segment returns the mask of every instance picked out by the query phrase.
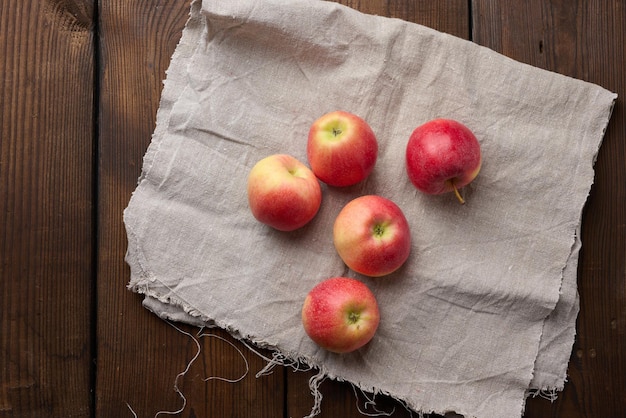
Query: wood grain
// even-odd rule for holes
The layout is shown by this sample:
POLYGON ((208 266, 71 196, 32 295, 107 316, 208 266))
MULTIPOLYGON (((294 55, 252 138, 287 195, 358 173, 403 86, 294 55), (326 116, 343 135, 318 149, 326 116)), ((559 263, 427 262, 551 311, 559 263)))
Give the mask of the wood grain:
POLYGON ((3 2, 0 8, 0 222, 0 357, 0 417, 90 416, 90 365, 92 360, 90 315, 92 306, 93 248, 92 200, 93 196, 93 31, 91 23, 92 3, 88 1, 45 2, 25 0, 17 2, 3 2), (70 6, 83 12, 77 17, 68 12, 70 6))
POLYGON ((534 1, 507 3, 478 0, 474 2, 474 41, 523 62, 595 83, 617 93, 619 98, 597 159, 595 183, 585 208, 582 229, 583 248, 580 256, 578 281, 581 305, 578 321, 577 337, 568 372, 570 380, 556 402, 552 404, 538 398, 528 401, 526 417, 566 416, 577 417, 624 416, 626 409, 626 365, 623 359, 626 348, 626 194, 625 188, 626 132, 622 97, 626 94, 626 79, 622 67, 626 58, 624 53, 626 10, 623 2, 554 0, 550 2, 534 1))
POLYGON ((364 13, 400 19, 419 24, 466 39, 470 37, 470 23, 468 2, 464 0, 446 0, 430 1, 420 0, 416 1, 390 0, 379 1, 375 0, 334 0, 364 13))
POLYGON ((123 260, 127 242, 121 216, 139 177, 142 158, 150 141, 151 132, 154 128, 162 81, 169 58, 179 39, 188 11, 188 2, 117 1, 101 3, 99 7, 99 78, 100 90, 98 148, 99 152, 98 183, 98 250, 97 322, 98 336, 97 347, 96 416, 129 416, 131 407, 139 416, 153 416, 158 410, 176 410, 180 405, 180 399, 173 390, 174 379, 194 353, 194 347, 189 340, 141 307, 141 298, 131 294, 124 288, 130 273, 123 260))

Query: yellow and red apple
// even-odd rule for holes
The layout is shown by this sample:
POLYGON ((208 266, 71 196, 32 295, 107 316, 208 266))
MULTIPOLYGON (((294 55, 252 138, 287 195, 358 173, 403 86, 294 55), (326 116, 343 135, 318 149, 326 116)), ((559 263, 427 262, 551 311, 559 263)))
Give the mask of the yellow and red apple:
POLYGON ((359 349, 369 342, 375 334, 380 321, 380 315, 378 306, 375 296, 365 284, 356 279, 343 277, 334 277, 325 280, 313 287, 305 298, 301 314, 304 330, 311 339, 321 347, 329 351, 339 353, 346 353, 359 349))
POLYGON ((354 114, 343 111, 336 111, 323 115, 311 125, 308 137, 307 148, 307 157, 312 170, 319 179, 328 185, 342 187, 356 184, 368 177, 375 165, 378 153, 378 143, 373 131, 366 121, 354 114))
POLYGON ((336 249, 341 258, 348 267, 361 274, 373 277, 380 277, 394 272, 404 264, 410 254, 411 244, 410 228, 406 218, 402 211, 393 201, 377 195, 367 195, 356 198, 345 205, 336 218, 333 227, 333 241, 336 249))
POLYGON ((409 179, 418 190, 428 194, 440 194, 453 191, 460 202, 464 204, 464 199, 460 196, 459 189, 465 186, 475 179, 480 170, 482 159, 480 145, 476 137, 471 130, 461 123, 450 119, 434 119, 416 128, 412 133, 409 139, 406 150, 406 166, 409 179))
POLYGON ((249 204, 252 214, 257 220, 278 230, 285 231, 292 231, 305 225, 314 218, 320 208, 322 197, 321 187, 318 180, 312 171, 295 157, 285 154, 274 154, 257 162, 248 175, 247 191, 249 204))

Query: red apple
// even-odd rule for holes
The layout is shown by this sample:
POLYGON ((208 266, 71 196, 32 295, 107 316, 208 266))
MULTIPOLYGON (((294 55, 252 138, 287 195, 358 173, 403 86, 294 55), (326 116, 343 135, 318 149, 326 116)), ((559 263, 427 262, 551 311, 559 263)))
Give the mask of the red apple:
POLYGON ((300 228, 313 219, 320 207, 322 195, 319 181, 310 169, 294 157, 286 154, 276 154, 267 157, 257 162, 250 172, 248 178, 247 190, 249 205, 254 217, 259 221, 281 231, 290 231, 300 228))
POLYGON ((336 111, 324 115, 315 121, 310 128, 307 145, 307 156, 312 170, 319 179, 329 185, 342 187, 353 185, 365 179, 372 171, 376 161, 378 152, 378 144, 374 133, 368 124, 358 116, 344 111, 336 111))
POLYGON ((312 340, 324 349, 338 353, 347 353, 362 347, 372 339, 379 325, 380 317, 378 305, 375 297, 366 285, 355 279, 343 277, 333 277, 318 284, 308 294, 304 302, 302 310, 302 321, 305 331, 312 340))
POLYGON ((334 223, 333 232, 334 245, 342 259, 348 267, 357 272, 368 276, 377 277, 389 274, 400 268, 410 255, 411 241, 409 225, 401 209, 391 200, 375 195, 365 195, 357 198, 349 202, 339 213, 334 223))
POLYGON ((478 175, 481 165, 481 154, 480 145, 474 134, 464 125, 454 120, 446 119, 436 119, 425 123, 414 130, 408 142, 406 150, 406 165, 409 178, 416 188, 427 194, 440 194, 453 191, 460 202, 465 203, 458 190, 471 182, 478 175))

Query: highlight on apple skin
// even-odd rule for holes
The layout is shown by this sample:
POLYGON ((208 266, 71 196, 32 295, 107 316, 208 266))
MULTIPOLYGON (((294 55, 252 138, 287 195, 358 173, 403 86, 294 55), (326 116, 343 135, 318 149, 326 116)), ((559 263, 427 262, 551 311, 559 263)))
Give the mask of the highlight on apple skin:
POLYGON ((322 194, 318 179, 308 167, 294 157, 286 154, 275 154, 264 158, 256 163, 248 175, 247 191, 249 206, 254 217, 259 221, 281 231, 292 231, 304 226, 314 218, 321 206, 322 194))
POLYGON ((390 274, 400 268, 408 258, 411 250, 411 235, 408 222, 402 211, 393 201, 377 195, 365 195, 350 201, 340 212, 335 220, 333 228, 333 242, 338 253, 346 265, 353 270, 367 276, 378 277, 390 274))
POLYGON ((322 348, 335 353, 346 353, 354 351, 364 346, 372 339, 376 332, 380 321, 380 313, 375 296, 365 284, 356 279, 344 277, 332 277, 321 282, 311 289, 305 299, 301 313, 304 330, 311 339, 322 348))
POLYGON ((357 184, 369 176, 375 165, 378 154, 378 145, 376 137, 373 131, 366 121, 354 114, 344 111, 335 111, 326 114, 316 120, 310 127, 307 144, 307 157, 312 170, 319 179, 330 186, 343 187, 357 184))
POLYGON ((428 194, 440 194, 453 191, 461 204, 465 202, 458 190, 474 180, 480 171, 482 160, 480 145, 476 137, 471 130, 461 123, 451 119, 434 119, 416 128, 410 136, 406 150, 406 168, 410 180, 417 189, 428 194))

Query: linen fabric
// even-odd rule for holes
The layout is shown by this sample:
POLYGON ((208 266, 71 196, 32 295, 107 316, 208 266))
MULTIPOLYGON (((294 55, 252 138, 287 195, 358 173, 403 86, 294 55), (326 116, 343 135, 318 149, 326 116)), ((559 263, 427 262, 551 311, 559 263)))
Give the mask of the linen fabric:
POLYGON ((579 312, 576 282, 581 214, 595 175, 593 166, 617 95, 596 85, 522 64, 479 45, 406 21, 364 14, 332 2, 301 0, 196 1, 167 73, 153 138, 144 158, 142 174, 123 217, 128 235, 127 261, 131 269, 129 289, 145 295, 144 305, 164 318, 222 327, 238 337, 319 369, 322 375, 346 381, 366 391, 389 394, 416 411, 444 413, 449 410, 470 417, 521 417, 529 390, 562 390, 579 312), (340 109, 355 113, 369 122, 379 141, 379 156, 374 171, 364 182, 348 188, 323 187, 323 204, 312 222, 295 232, 279 232, 257 222, 250 213, 246 196, 247 173, 259 159, 275 153, 288 153, 306 163, 306 140, 310 124, 322 114, 340 109), (332 224, 344 204, 364 194, 377 194, 395 201, 404 212, 412 229, 411 257, 399 271, 382 278, 366 278, 346 268, 332 244, 332 224), (416 126, 440 116, 464 122, 480 140, 483 162, 479 176, 462 191, 467 203, 461 206, 452 194, 432 196, 419 193, 407 178, 404 160, 407 141, 416 126), (340 355, 321 350, 305 335, 299 315, 305 296, 314 285, 331 276, 353 276, 367 284, 377 297, 381 313, 380 329, 370 343, 356 352, 340 355))

